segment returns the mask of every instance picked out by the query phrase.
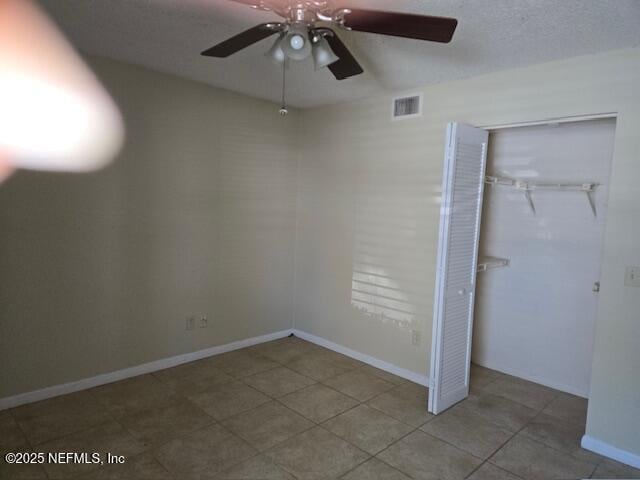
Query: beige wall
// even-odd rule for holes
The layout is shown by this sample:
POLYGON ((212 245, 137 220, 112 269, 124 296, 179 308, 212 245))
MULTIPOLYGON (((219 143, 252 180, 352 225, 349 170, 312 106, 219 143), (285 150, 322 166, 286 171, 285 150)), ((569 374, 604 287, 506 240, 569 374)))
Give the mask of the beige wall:
POLYGON ((588 435, 640 455, 640 290, 623 286, 625 265, 640 265, 640 206, 640 49, 635 49, 583 57, 432 86, 424 88, 424 116, 417 120, 390 122, 391 97, 374 98, 347 104, 318 108, 302 115, 304 148, 300 166, 296 263, 295 327, 426 376, 429 370, 433 286, 439 213, 438 204, 446 122, 456 120, 479 126, 513 123, 605 112, 619 112, 614 152, 588 425, 588 435), (385 286, 374 303, 385 307, 365 307, 360 292, 367 283, 385 286), (412 346, 412 332, 419 332, 420 345, 412 346))
POLYGON ((244 338, 295 327, 426 376, 429 368, 432 298, 445 122, 456 120, 482 126, 615 111, 618 116, 588 426, 588 434, 620 448, 640 454, 640 321, 640 291, 623 286, 624 266, 640 264, 640 209, 636 207, 640 192, 640 98, 640 50, 627 50, 504 72, 423 88, 425 115, 419 120, 390 122, 390 96, 294 113, 284 120, 275 115, 273 105, 179 79, 104 60, 95 60, 95 67, 124 110, 129 141, 118 161, 102 173, 80 176, 20 173, 0 190, 0 397, 36 389, 244 338), (210 328, 185 333, 184 317, 194 313, 208 314, 210 328), (385 286, 373 309, 366 302, 367 284, 385 286), (298 171, 296 230, 296 167, 298 171), (303 154, 297 165, 298 146, 303 154))
POLYGON ((295 206, 296 158, 293 146, 296 112, 284 121, 277 115, 277 106, 177 78, 105 60, 92 60, 94 67, 123 110, 128 133, 126 147, 112 166, 96 174, 75 176, 21 172, 0 187, 0 398, 216 345, 291 328, 295 206), (185 316, 197 313, 208 315, 209 328, 185 332, 185 316))

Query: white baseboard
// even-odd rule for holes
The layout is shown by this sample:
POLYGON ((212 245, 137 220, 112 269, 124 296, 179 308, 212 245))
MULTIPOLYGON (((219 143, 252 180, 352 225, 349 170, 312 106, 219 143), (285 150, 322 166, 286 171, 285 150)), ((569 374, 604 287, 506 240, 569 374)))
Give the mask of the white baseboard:
POLYGON ((128 368, 91 377, 68 383, 53 386, 0 399, 0 411, 6 409, 54 397, 79 391, 132 377, 157 371, 201 359, 285 337, 291 334, 292 330, 281 331, 241 340, 227 344, 162 359, 128 368))
POLYGON ((504 365, 493 364, 492 362, 485 361, 482 359, 473 359, 472 361, 477 365, 526 380, 557 390, 584 398, 588 398, 589 392, 567 385, 548 380, 548 379, 525 373, 504 365))
POLYGON ((296 336, 302 339, 337 352, 365 363, 400 377, 421 385, 428 386, 429 382, 428 376, 402 368, 371 356, 364 354, 309 333, 300 330, 294 329, 292 333, 296 336))
POLYGON ((615 447, 602 441, 587 435, 582 436, 581 444, 582 448, 631 466, 640 469, 640 455, 615 447))

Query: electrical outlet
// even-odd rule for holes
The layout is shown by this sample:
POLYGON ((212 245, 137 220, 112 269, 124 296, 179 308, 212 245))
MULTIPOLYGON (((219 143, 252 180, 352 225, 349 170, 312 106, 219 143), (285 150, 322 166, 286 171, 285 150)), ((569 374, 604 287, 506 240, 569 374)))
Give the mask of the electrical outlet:
POLYGON ((625 286, 634 287, 640 287, 640 267, 636 266, 629 266, 626 268, 625 281, 625 286))
POLYGON ((190 330, 194 330, 195 326, 195 318, 192 316, 190 316, 186 318, 185 326, 185 330, 189 331, 190 330))
POLYGON ((420 331, 414 330, 412 330, 411 335, 411 339, 412 345, 417 346, 419 346, 420 342, 420 331))
POLYGON ((208 320, 206 316, 202 315, 199 320, 199 324, 200 328, 206 328, 208 325, 208 320))

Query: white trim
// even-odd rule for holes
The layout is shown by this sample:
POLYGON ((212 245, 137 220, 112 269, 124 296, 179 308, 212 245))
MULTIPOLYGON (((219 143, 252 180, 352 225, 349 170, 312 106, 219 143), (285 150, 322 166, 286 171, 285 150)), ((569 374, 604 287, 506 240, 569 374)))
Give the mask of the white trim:
POLYGON ((613 446, 595 438, 585 435, 582 438, 581 444, 582 448, 631 466, 635 468, 640 468, 640 455, 613 446))
POLYGON ((112 372, 106 373, 72 382, 53 386, 0 399, 0 411, 6 409, 54 397, 79 391, 136 376, 153 372, 197 360, 285 337, 291 334, 292 330, 281 331, 241 340, 227 344, 162 359, 112 372))
POLYGON ((588 398, 589 392, 567 385, 548 380, 544 378, 528 374, 509 367, 503 367, 503 366, 484 361, 480 359, 481 360, 472 360, 473 363, 479 366, 500 372, 551 388, 557 390, 584 398, 588 398))
POLYGON ((416 372, 411 371, 387 362, 330 341, 312 334, 300 330, 294 329, 292 333, 297 337, 355 359, 382 370, 413 382, 425 386, 429 387, 429 380, 427 376, 416 372))
POLYGON ((572 116, 564 117, 553 117, 540 120, 507 124, 489 125, 483 125, 479 127, 488 130, 497 130, 530 126, 535 126, 585 121, 609 118, 617 118, 618 114, 617 112, 608 112, 604 113, 572 116))

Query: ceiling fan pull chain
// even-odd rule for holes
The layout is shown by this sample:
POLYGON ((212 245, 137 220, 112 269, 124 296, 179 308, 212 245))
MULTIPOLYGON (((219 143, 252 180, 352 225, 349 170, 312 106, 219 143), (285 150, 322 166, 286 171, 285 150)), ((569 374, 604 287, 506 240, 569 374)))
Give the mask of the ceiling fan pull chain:
POLYGON ((281 116, 285 116, 288 114, 288 110, 286 107, 285 91, 286 87, 286 74, 288 58, 287 60, 286 57, 282 64, 283 71, 282 78, 282 104, 281 108, 279 112, 281 116))

